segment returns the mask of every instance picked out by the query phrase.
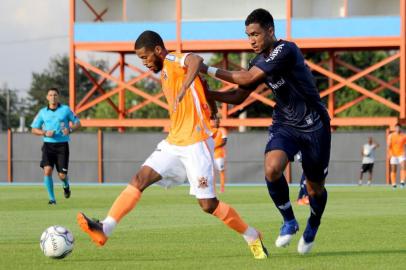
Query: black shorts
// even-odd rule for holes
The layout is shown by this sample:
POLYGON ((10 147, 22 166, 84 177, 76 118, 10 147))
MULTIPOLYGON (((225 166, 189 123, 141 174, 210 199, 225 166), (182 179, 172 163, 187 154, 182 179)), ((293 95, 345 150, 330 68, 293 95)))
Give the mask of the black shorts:
POLYGON ((365 173, 367 172, 371 173, 373 172, 373 168, 374 164, 372 163, 368 163, 370 164, 362 164, 361 171, 361 173, 365 173))
POLYGON ((269 138, 266 146, 265 153, 274 150, 281 150, 286 153, 290 161, 294 161, 294 155, 300 151, 302 154, 302 167, 307 180, 311 182, 315 182, 319 183, 325 180, 328 173, 328 167, 330 158, 331 140, 331 133, 329 125, 324 125, 319 129, 314 131, 308 132, 299 131, 291 127, 278 125, 274 125, 269 128, 269 138))
POLYGON ((40 163, 40 167, 43 168, 46 166, 51 166, 52 168, 56 165, 56 170, 60 173, 68 174, 69 152, 69 146, 68 142, 58 143, 49 143, 45 142, 42 147, 42 159, 40 163))

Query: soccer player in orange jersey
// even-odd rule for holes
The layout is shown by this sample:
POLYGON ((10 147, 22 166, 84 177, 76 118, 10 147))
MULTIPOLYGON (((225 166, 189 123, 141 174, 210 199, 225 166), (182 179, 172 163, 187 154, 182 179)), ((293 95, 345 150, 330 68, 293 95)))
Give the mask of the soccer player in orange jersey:
POLYGON ((103 246, 120 220, 133 209, 139 201, 145 189, 154 183, 167 187, 189 181, 191 194, 195 196, 203 211, 220 219, 226 226, 242 235, 248 244, 253 254, 256 259, 264 259, 268 257, 267 249, 263 246, 260 235, 253 227, 247 225, 234 209, 229 205, 217 199, 214 187, 213 154, 214 146, 210 124, 210 111, 202 81, 198 75, 203 58, 193 54, 169 53, 166 49, 162 39, 155 31, 144 31, 135 42, 135 53, 147 68, 156 73, 161 72, 161 81, 164 94, 168 103, 171 125, 168 137, 159 143, 155 151, 151 154, 113 204, 105 219, 101 222, 92 221, 82 213, 78 213, 77 220, 82 230, 88 234, 97 245, 103 246))
POLYGON ((220 127, 215 130, 213 135, 214 143, 214 154, 215 166, 218 171, 219 171, 220 177, 220 192, 224 193, 225 189, 225 161, 226 153, 225 146, 227 142, 227 131, 224 127, 220 127))
POLYGON ((406 141, 406 135, 401 131, 399 123, 395 125, 395 131, 390 134, 387 139, 387 148, 390 158, 390 176, 392 187, 395 188, 397 187, 396 182, 397 167, 400 163, 400 180, 401 188, 403 188, 405 184, 406 168, 406 162, 405 153, 404 149, 406 141))

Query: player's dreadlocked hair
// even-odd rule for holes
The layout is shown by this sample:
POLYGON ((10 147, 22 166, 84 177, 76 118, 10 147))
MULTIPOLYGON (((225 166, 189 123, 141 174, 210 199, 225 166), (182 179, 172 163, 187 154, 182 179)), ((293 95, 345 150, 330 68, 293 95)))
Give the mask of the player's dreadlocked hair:
POLYGON ((153 31, 147 30, 140 34, 136 41, 134 45, 134 49, 139 49, 144 48, 152 50, 157 46, 162 46, 160 47, 165 48, 163 41, 160 35, 157 33, 153 31))
POLYGON ((245 21, 245 26, 248 26, 249 24, 258 23, 261 27, 265 29, 269 29, 270 27, 274 28, 274 21, 272 16, 267 10, 261 8, 257 9, 256 9, 250 13, 247 17, 245 21))

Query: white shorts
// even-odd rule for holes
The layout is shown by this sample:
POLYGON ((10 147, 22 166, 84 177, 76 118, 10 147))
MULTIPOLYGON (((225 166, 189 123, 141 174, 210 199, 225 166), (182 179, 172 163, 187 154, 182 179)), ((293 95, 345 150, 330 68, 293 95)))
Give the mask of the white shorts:
POLYGON ((213 183, 214 178, 213 163, 213 159, 214 143, 212 138, 207 139, 207 140, 186 146, 178 146, 169 144, 166 140, 162 140, 157 146, 156 150, 150 155, 144 163, 143 166, 148 166, 162 176, 162 179, 156 183, 166 188, 167 188, 185 183, 187 179, 190 184, 190 194, 195 196, 198 199, 208 199, 216 197, 215 190, 213 183))
POLYGON ((215 161, 215 166, 218 171, 224 171, 225 167, 225 163, 224 158, 216 158, 215 161))
POLYGON ((402 162, 406 160, 405 156, 391 156, 390 160, 390 164, 393 165, 398 165, 402 163, 402 162))

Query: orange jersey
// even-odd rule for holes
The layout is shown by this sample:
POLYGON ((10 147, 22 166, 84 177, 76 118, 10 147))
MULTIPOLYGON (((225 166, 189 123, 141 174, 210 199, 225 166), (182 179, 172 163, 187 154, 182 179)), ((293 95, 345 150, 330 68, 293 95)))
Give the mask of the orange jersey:
POLYGON ((225 158, 225 147, 218 147, 223 143, 223 139, 227 139, 227 132, 225 128, 220 127, 220 128, 217 129, 213 135, 215 151, 214 149, 214 158, 225 158))
POLYGON ((398 133, 400 134, 393 132, 395 133, 391 133, 388 137, 388 141, 387 141, 391 157, 392 156, 403 156, 404 154, 404 148, 406 141, 406 135, 402 133, 398 133))
POLYGON ((173 109, 174 103, 179 93, 186 76, 187 69, 184 63, 187 54, 177 53, 169 53, 165 58, 161 75, 162 89, 169 105, 170 123, 170 128, 167 140, 170 144, 181 146, 190 145, 204 140, 210 137, 212 133, 210 125, 210 109, 206 100, 204 87, 200 77, 196 77, 180 103, 174 113, 173 109))

